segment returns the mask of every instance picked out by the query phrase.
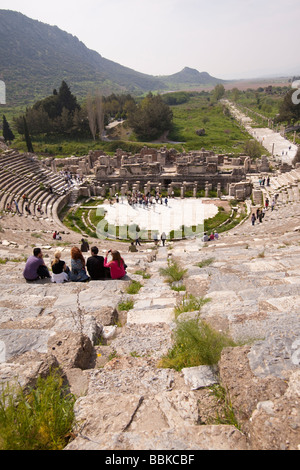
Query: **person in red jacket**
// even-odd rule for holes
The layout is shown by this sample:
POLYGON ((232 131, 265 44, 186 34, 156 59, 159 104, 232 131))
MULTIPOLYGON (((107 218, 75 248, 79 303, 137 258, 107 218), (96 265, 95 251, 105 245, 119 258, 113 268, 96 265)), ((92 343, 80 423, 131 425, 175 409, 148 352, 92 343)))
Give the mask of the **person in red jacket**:
POLYGON ((112 280, 113 279, 120 279, 126 275, 126 270, 124 261, 120 254, 117 250, 109 250, 106 254, 104 261, 104 267, 110 268, 110 272, 112 280), (110 253, 112 257, 112 261, 108 262, 107 258, 110 253))

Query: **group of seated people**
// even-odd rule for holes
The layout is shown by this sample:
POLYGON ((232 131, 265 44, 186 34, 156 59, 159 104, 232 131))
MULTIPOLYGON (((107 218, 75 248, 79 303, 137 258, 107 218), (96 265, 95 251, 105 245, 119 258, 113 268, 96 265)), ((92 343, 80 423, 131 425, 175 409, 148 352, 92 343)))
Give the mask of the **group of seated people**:
POLYGON ((67 266, 65 261, 61 260, 61 252, 57 251, 54 255, 51 265, 52 275, 50 274, 49 270, 44 261, 41 248, 34 248, 33 255, 28 258, 23 273, 24 278, 28 281, 34 281, 39 279, 50 278, 54 283, 73 282, 86 282, 90 280, 120 279, 126 275, 126 265, 118 250, 110 250, 106 253, 105 257, 98 255, 98 249, 95 245, 91 249, 91 255, 86 262, 81 250, 75 246, 71 248, 71 267, 67 266), (108 261, 108 255, 111 255, 112 259, 108 261))
POLYGON ((203 236, 202 238, 202 241, 205 242, 213 240, 220 238, 219 237, 218 233, 215 231, 216 232, 211 232, 211 233, 209 236, 205 231, 203 236))

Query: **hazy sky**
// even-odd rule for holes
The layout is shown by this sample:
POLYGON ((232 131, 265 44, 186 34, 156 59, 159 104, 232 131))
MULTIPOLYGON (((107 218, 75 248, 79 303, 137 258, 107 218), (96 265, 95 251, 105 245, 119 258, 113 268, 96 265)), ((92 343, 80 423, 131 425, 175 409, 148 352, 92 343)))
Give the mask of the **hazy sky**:
POLYGON ((66 0, 53 0, 49 2, 37 0, 0 0, 0 8, 18 11, 29 17, 60 28, 77 37, 89 48, 96 51, 106 58, 137 71, 153 75, 169 75, 182 70, 185 66, 208 72, 215 77, 227 79, 250 78, 270 74, 300 74, 300 30, 299 26, 300 10, 300 0, 126 0, 86 0, 82 2, 66 0))

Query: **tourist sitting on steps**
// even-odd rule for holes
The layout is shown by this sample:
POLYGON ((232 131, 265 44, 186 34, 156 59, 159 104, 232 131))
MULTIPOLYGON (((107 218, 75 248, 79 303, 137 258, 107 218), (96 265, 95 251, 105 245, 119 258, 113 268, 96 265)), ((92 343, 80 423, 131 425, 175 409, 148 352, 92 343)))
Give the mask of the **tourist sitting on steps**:
POLYGON ((88 252, 89 250, 89 245, 87 240, 84 240, 82 237, 81 242, 81 252, 88 252))
POLYGON ((53 283, 59 283, 68 282, 69 278, 68 274, 70 271, 65 262, 65 261, 61 260, 61 253, 62 252, 58 251, 54 254, 54 259, 51 264, 53 274, 52 275, 52 279, 51 279, 53 283))
POLYGON ((39 215, 43 215, 44 212, 43 211, 40 204, 39 204, 37 208, 37 211, 41 214, 39 215))
POLYGON ((70 280, 73 282, 86 282, 91 278, 87 275, 85 265, 85 260, 80 249, 77 247, 72 247, 71 252, 71 271, 69 275, 70 280))
POLYGON ((33 251, 33 256, 30 256, 27 260, 23 273, 24 278, 28 281, 34 281, 40 279, 49 278, 51 277, 48 269, 44 262, 43 258, 43 254, 41 248, 36 247, 33 251))
POLYGON ((125 264, 123 259, 120 254, 117 250, 109 250, 106 254, 104 261, 104 267, 110 268, 111 279, 120 279, 126 275, 126 264, 125 264), (112 257, 112 261, 108 262, 107 258, 110 253, 112 257))
POLYGON ((138 251, 135 245, 134 246, 134 242, 131 242, 131 243, 128 250, 130 252, 138 252, 138 251))
POLYGON ((98 248, 94 245, 91 249, 91 256, 87 259, 87 263, 86 264, 87 270, 91 278, 91 280, 95 280, 110 279, 110 269, 104 267, 104 257, 98 255, 98 248))

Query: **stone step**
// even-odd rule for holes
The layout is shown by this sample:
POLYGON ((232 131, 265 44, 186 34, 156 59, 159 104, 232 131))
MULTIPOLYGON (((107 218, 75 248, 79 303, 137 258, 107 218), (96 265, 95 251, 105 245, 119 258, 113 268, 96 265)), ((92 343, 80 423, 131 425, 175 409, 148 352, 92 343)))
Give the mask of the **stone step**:
POLYGON ((162 308, 138 309, 133 309, 128 312, 127 317, 127 324, 144 324, 165 323, 170 324, 175 320, 174 313, 174 307, 160 307, 162 308))

